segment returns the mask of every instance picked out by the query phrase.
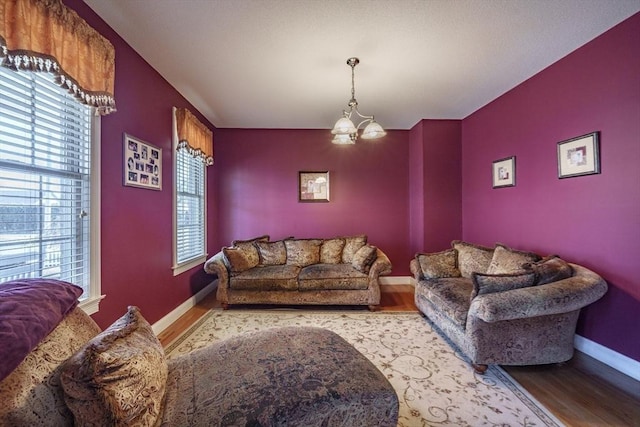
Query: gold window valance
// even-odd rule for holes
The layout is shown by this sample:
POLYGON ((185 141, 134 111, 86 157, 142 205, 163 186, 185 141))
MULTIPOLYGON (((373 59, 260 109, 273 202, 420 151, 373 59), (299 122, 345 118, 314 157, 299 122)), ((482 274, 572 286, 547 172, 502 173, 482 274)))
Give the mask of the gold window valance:
POLYGON ((73 11, 65 6, 61 0, 0 0, 0 65, 17 70, 25 70, 47 72, 55 74, 57 84, 69 90, 82 103, 96 108, 98 113, 105 114, 115 111, 114 89, 115 69, 115 51, 113 45, 73 11))
POLYGON ((201 122, 188 109, 182 108, 176 108, 175 114, 176 118, 176 124, 178 139, 178 149, 188 149, 191 154, 195 157, 201 157, 207 166, 213 164, 213 134, 211 130, 201 122))

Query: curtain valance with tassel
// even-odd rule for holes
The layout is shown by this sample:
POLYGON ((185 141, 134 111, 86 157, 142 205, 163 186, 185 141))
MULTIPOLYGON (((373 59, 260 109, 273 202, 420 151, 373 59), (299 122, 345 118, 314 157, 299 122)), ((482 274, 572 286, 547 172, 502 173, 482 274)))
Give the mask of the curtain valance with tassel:
POLYGON ((211 130, 201 122, 188 109, 182 108, 176 108, 175 114, 176 118, 176 123, 178 138, 178 149, 188 149, 193 156, 201 158, 207 166, 213 164, 213 134, 211 130))
POLYGON ((47 72, 54 75, 58 84, 69 91, 82 103, 96 108, 97 113, 105 115, 115 111, 114 89, 115 69, 115 51, 113 45, 73 11, 65 6, 61 0, 0 0, 0 65, 17 70, 25 70, 47 72))

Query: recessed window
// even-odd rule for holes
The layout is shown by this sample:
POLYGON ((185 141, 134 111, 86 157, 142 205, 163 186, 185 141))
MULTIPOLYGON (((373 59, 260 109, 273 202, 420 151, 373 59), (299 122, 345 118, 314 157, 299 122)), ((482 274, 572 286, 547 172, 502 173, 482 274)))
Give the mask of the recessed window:
POLYGON ((99 117, 93 115, 91 108, 80 103, 71 95, 54 83, 47 73, 17 72, 1 67, 0 72, 0 185, 0 282, 23 278, 54 278, 70 282, 82 287, 81 306, 91 313, 97 311, 97 303, 100 297, 99 228, 99 117))
POLYGON ((202 159, 193 155, 187 147, 179 147, 176 136, 175 147, 175 177, 174 182, 175 204, 174 271, 174 276, 205 261, 206 255, 206 227, 205 223, 206 213, 206 166, 202 159))

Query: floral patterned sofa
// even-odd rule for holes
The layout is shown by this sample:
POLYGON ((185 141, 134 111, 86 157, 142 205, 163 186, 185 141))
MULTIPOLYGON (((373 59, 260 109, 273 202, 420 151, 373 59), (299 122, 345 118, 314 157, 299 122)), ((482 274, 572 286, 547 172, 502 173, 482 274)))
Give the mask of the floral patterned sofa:
POLYGON ((546 364, 564 362, 573 356, 576 324, 581 308, 596 301, 607 292, 607 284, 599 275, 579 265, 568 263, 557 256, 541 257, 535 253, 520 251, 498 243, 492 248, 454 240, 451 249, 436 253, 418 253, 409 265, 416 281, 415 302, 418 308, 469 359, 477 372, 483 373, 489 364, 518 365, 546 364))
POLYGON ((319 328, 278 328, 237 336, 168 360, 160 343, 147 322, 136 307, 129 307, 128 312, 102 332, 92 319, 76 306, 81 289, 65 282, 31 279, 0 284, 0 403, 0 427, 16 427, 92 425, 97 426, 291 426, 397 426, 399 398, 385 376, 365 357, 335 333, 319 328))
POLYGON ((231 304, 277 304, 366 305, 373 311, 380 305, 379 275, 390 274, 392 266, 387 256, 378 248, 367 243, 367 235, 323 239, 299 239, 289 238, 272 242, 267 235, 248 240, 236 240, 208 260, 204 266, 206 272, 217 276, 217 298, 225 309, 231 304))

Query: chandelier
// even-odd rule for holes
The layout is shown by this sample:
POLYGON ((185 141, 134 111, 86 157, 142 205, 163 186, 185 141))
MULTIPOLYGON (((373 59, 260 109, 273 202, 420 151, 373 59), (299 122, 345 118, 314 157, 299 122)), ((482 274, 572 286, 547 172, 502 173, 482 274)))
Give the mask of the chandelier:
POLYGON ((343 115, 336 123, 331 132, 334 136, 331 143, 338 144, 354 144, 358 137, 358 131, 362 125, 366 125, 361 136, 362 139, 375 139, 380 138, 386 135, 385 130, 375 120, 373 115, 369 116, 361 114, 358 110, 358 103, 355 98, 354 79, 355 74, 354 71, 355 67, 359 62, 359 58, 354 57, 347 59, 347 65, 351 66, 351 72, 352 76, 351 83, 351 98, 348 104, 350 110, 343 110, 343 115), (362 119, 356 126, 351 119, 362 119))

